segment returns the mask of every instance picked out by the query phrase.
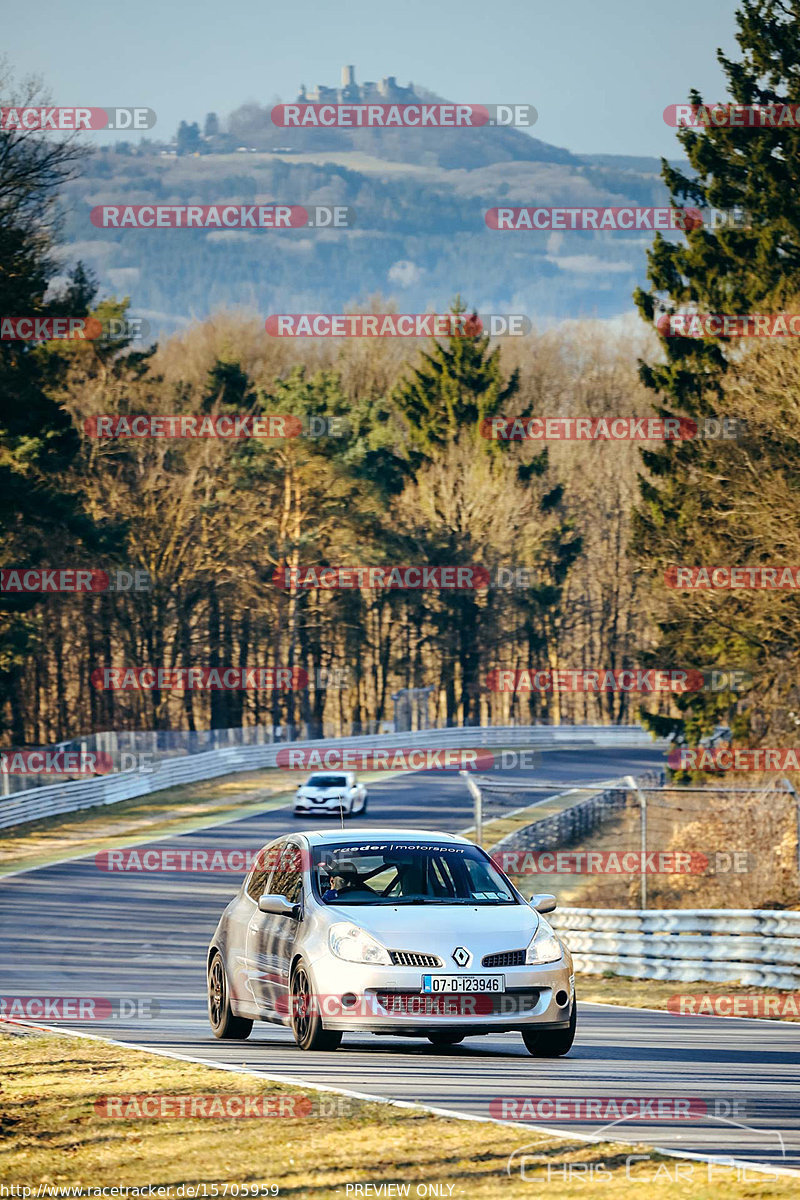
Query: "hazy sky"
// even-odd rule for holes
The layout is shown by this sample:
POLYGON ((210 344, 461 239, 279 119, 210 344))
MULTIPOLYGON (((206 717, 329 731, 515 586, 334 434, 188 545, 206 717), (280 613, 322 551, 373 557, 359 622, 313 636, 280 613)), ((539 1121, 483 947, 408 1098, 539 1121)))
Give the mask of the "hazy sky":
POLYGON ((651 0, 513 0, 495 6, 484 0, 404 0, 400 3, 312 0, 277 5, 273 0, 176 0, 145 0, 126 6, 37 0, 34 13, 21 4, 8 5, 2 18, 4 52, 18 74, 41 73, 59 105, 147 105, 159 114, 154 136, 171 137, 180 119, 201 121, 210 109, 224 115, 247 100, 294 99, 300 83, 338 85, 342 64, 354 64, 358 81, 394 74, 402 85, 411 80, 454 101, 532 103, 540 113, 534 136, 573 151, 676 156, 677 142, 661 117, 665 105, 685 100, 690 86, 696 86, 709 102, 726 97, 715 53, 717 47, 739 54, 734 38, 736 0, 672 0, 660 5, 651 0))

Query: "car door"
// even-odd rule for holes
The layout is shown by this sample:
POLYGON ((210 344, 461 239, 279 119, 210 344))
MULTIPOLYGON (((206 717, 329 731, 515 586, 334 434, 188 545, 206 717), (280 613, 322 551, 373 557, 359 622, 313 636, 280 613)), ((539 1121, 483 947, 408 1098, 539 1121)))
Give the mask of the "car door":
MULTIPOLYGON (((247 958, 250 966, 254 998, 260 1009, 283 1018, 289 1013, 289 971, 293 950, 301 922, 291 917, 262 913, 258 908, 257 903, 250 917, 247 939, 247 958)), ((263 894, 281 894, 292 903, 302 905, 303 878, 301 846, 297 839, 285 838, 271 847, 269 856, 274 864, 263 894)))

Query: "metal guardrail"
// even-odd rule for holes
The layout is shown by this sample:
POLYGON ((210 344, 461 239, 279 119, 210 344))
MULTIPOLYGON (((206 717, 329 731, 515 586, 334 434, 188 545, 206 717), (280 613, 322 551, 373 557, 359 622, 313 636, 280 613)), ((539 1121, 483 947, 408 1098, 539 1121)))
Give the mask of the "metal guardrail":
POLYGON ((654 748, 653 739, 640 725, 628 726, 572 726, 454 727, 413 732, 371 735, 299 742, 233 746, 198 754, 166 758, 156 763, 147 771, 136 770, 84 780, 75 780, 27 790, 5 798, 0 803, 0 829, 87 808, 112 804, 172 787, 206 780, 229 774, 277 766, 278 751, 289 748, 344 749, 349 747, 363 749, 416 747, 429 748, 466 748, 495 746, 558 747, 654 748))
POLYGON ((800 912, 777 910, 664 909, 650 910, 562 908, 547 917, 569 945, 577 971, 588 974, 614 973, 638 978, 733 983, 774 988, 793 988, 800 984, 800 912))

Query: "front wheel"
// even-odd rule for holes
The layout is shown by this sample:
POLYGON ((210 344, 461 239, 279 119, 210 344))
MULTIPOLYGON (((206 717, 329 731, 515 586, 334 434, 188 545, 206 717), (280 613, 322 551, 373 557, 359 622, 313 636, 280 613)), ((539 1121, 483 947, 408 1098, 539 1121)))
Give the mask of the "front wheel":
POLYGON ((236 1016, 231 1009, 227 981, 222 958, 219 952, 215 951, 208 969, 208 1006, 209 1018, 213 1033, 216 1038, 231 1040, 243 1040, 249 1037, 253 1026, 253 1020, 236 1016))
POLYGON ((574 1042, 576 1030, 577 1008, 576 1000, 573 996, 572 1010, 568 1028, 563 1030, 545 1030, 537 1031, 535 1027, 522 1032, 524 1044, 531 1055, 544 1058, 559 1057, 568 1053, 574 1042))
POLYGON ((342 1039, 342 1031, 324 1030, 319 1005, 316 1000, 310 978, 304 965, 300 963, 293 973, 291 985, 291 1027, 296 1043, 301 1049, 313 1051, 332 1051, 338 1048, 342 1039))

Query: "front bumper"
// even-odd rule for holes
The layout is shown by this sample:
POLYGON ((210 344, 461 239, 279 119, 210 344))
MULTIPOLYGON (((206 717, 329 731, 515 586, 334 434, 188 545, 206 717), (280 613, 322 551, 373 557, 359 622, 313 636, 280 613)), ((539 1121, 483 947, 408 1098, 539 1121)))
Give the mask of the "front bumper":
POLYGON ((348 801, 333 800, 317 803, 307 798, 301 798, 294 801, 293 812, 302 814, 323 816, 330 815, 337 816, 341 813, 348 813, 352 811, 352 803, 348 801))
MULTIPOLYGON (((433 1029, 458 1029, 475 1033, 521 1029, 532 1027, 564 1028, 568 1027, 574 995, 574 979, 571 962, 567 955, 554 964, 486 970, 480 973, 505 975, 505 992, 493 994, 431 994, 422 992, 422 974, 431 973, 430 969, 352 964, 325 955, 312 964, 312 979, 324 1026, 332 1030, 412 1034, 422 1034, 433 1029), (566 996, 566 1003, 558 1003, 558 995, 566 996), (356 1002, 347 1004, 350 996, 356 1002)), ((463 974, 476 974, 474 969, 463 974)))

